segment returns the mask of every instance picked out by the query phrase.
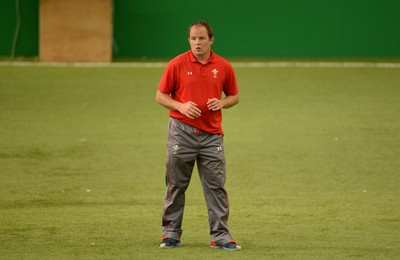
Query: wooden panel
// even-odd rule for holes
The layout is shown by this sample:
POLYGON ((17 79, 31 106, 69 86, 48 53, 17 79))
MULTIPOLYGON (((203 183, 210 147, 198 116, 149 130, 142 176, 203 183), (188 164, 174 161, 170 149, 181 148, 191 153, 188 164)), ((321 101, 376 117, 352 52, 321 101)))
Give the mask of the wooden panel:
POLYGON ((112 60, 112 0, 40 0, 40 35, 39 43, 40 61, 46 61, 86 62, 107 62, 112 60))

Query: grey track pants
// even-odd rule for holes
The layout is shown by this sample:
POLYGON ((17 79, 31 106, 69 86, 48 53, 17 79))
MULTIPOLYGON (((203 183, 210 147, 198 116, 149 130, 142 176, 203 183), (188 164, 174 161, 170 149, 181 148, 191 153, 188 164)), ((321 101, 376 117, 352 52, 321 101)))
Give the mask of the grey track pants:
POLYGON ((227 193, 224 187, 226 178, 224 148, 222 135, 208 133, 186 124, 174 118, 171 118, 169 124, 167 150, 166 173, 166 194, 162 217, 162 225, 163 237, 174 238, 180 240, 182 233, 182 222, 185 203, 185 192, 189 185, 193 169, 196 161, 208 210, 211 240, 220 244, 225 244, 232 240, 228 227, 229 206, 227 193))

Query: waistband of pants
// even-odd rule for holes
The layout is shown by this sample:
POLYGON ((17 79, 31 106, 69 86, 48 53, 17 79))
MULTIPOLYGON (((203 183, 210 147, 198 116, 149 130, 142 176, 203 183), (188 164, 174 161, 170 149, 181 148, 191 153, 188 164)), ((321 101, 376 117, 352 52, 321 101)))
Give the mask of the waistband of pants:
POLYGON ((184 130, 189 133, 191 133, 195 135, 199 135, 203 133, 208 134, 210 134, 200 129, 188 124, 181 121, 173 117, 170 117, 170 120, 175 122, 178 125, 184 130))

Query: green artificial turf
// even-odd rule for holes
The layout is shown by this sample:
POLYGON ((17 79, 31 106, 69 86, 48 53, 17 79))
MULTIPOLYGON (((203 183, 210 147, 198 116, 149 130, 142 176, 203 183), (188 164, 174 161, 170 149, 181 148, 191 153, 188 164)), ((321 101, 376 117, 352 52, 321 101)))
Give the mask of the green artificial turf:
POLYGON ((2 65, 0 70, 0 254, 2 259, 350 259, 396 259, 400 253, 400 68, 236 68, 241 95, 240 104, 224 112, 225 147, 228 174, 227 183, 231 206, 230 225, 233 236, 244 249, 238 252, 209 249, 207 212, 199 180, 195 170, 187 195, 184 223, 183 247, 170 250, 157 249, 161 238, 161 214, 165 189, 164 166, 168 112, 153 100, 163 68, 22 67, 2 65))

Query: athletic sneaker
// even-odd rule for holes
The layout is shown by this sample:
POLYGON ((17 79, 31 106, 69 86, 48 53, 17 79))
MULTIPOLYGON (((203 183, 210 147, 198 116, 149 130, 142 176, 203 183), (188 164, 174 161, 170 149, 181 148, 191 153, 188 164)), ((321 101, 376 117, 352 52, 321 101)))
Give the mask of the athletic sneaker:
POLYGON ((221 248, 225 250, 236 251, 236 250, 240 250, 242 249, 240 245, 237 245, 235 241, 233 239, 232 241, 225 244, 219 244, 216 242, 211 242, 210 248, 221 248))
POLYGON ((162 242, 159 247, 160 248, 164 249, 168 249, 172 248, 176 246, 180 246, 183 244, 180 241, 172 238, 164 238, 162 241, 162 242))

